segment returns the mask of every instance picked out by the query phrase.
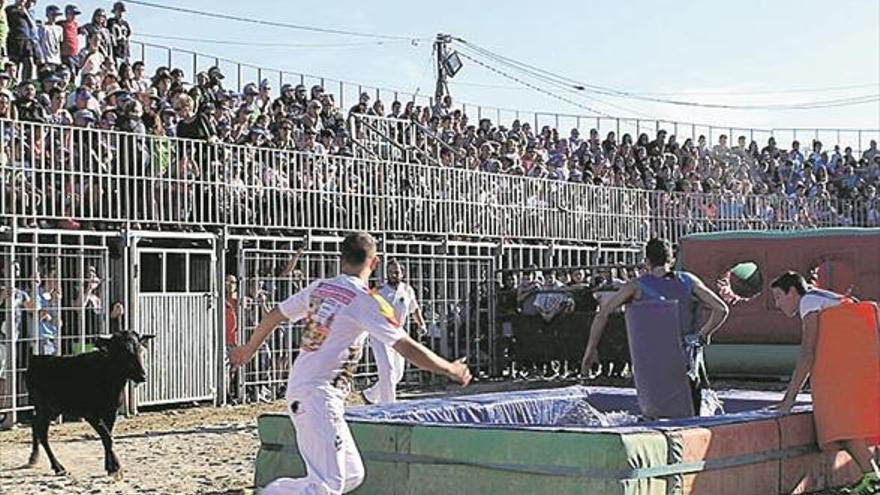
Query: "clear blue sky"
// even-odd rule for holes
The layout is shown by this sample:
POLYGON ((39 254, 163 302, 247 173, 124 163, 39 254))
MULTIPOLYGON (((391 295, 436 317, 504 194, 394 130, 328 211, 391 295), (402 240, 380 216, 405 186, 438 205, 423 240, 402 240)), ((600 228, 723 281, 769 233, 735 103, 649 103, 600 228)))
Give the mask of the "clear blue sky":
MULTIPOLYGON (((804 102, 880 93, 880 0, 669 1, 499 1, 453 0, 437 3, 393 1, 373 2, 338 0, 327 2, 192 0, 182 2, 151 0, 158 3, 300 24, 429 38, 438 32, 447 32, 502 54, 582 81, 626 91, 667 94, 675 99, 743 105, 804 102), (863 87, 831 91, 756 95, 754 92, 847 86, 863 87)), ((150 39, 156 43, 173 45, 260 65, 395 88, 432 94, 431 42, 337 47, 249 47, 150 39)), ((833 109, 798 111, 758 111, 699 109, 606 98, 623 109, 584 99, 576 100, 609 114, 753 127, 827 127, 880 128, 880 102, 833 109)), ((129 4, 130 21, 136 33, 241 41, 315 44, 364 42, 359 39, 208 19, 129 4)), ((584 110, 528 90, 517 89, 515 84, 464 60, 466 65, 451 87, 457 100, 499 107, 583 114, 584 110)), ((95 7, 112 5, 112 1, 79 3, 87 19, 95 7)), ((190 78, 192 62, 181 57, 180 61, 190 78)), ((48 2, 39 1, 40 13, 48 2)))

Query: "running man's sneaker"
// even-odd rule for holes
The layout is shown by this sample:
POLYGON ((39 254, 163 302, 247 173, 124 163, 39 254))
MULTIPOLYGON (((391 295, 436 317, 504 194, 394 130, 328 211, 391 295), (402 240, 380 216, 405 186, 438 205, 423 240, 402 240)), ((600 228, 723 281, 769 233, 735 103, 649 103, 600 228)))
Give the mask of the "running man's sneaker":
POLYGON ((880 494, 880 478, 874 473, 866 473, 861 479, 861 480, 854 485, 846 489, 843 493, 851 495, 873 495, 880 494))

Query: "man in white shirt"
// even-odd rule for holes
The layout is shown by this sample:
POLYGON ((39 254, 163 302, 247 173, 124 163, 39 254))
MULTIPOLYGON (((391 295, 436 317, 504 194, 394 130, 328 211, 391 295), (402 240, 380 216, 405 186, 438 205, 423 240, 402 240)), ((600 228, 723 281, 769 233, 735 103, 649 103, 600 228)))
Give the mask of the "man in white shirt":
MULTIPOLYGON (((374 338, 370 338, 370 344, 377 366, 378 381, 371 387, 362 392, 367 402, 375 404, 391 403, 396 401, 396 387, 403 377, 405 369, 405 362, 402 356, 389 346, 374 338)), ((387 279, 386 284, 379 288, 378 293, 393 307, 396 320, 405 331, 408 318, 412 314, 421 333, 425 332, 425 324, 416 297, 414 289, 408 284, 403 281, 404 277, 403 267, 395 260, 390 260, 387 265, 387 279)))
POLYGON ((305 478, 279 478, 268 485, 261 493, 265 495, 296 494, 336 495, 352 491, 361 484, 365 476, 363 463, 344 417, 344 400, 350 390, 353 373, 361 357, 363 346, 368 335, 391 347, 418 367, 447 377, 465 386, 471 381, 471 374, 463 359, 449 362, 413 340, 402 331, 391 306, 366 284, 379 262, 375 239, 367 233, 359 232, 347 235, 341 246, 341 274, 335 278, 318 280, 280 304, 258 325, 248 343, 230 351, 230 363, 240 366, 250 361, 262 344, 278 325, 286 321, 304 320, 299 356, 294 362, 289 376, 286 397, 288 407, 296 432, 298 450, 305 462, 307 473, 305 478))
POLYGON ((55 5, 49 5, 46 9, 46 21, 38 27, 38 37, 39 41, 38 52, 41 64, 53 64, 57 66, 61 65, 61 45, 63 38, 63 31, 61 26, 55 22, 62 14, 61 9, 55 5))
MULTIPOLYGON (((847 297, 830 291, 809 287, 803 276, 795 272, 789 271, 776 278, 770 285, 776 308, 789 317, 799 316, 802 321, 802 339, 800 355, 783 399, 774 409, 784 414, 790 412, 796 401, 797 396, 811 373, 815 359, 819 337, 819 315, 823 309, 840 305, 847 297)), ((862 438, 837 441, 831 446, 846 450, 863 474, 863 478, 848 493, 877 493, 867 489, 880 480, 880 471, 874 461, 866 439, 862 438)))

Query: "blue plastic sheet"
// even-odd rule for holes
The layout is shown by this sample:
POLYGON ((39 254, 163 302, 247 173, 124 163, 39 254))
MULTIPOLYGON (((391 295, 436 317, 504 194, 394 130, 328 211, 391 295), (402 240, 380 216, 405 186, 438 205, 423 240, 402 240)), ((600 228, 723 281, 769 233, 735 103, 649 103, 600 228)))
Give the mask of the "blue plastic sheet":
MULTIPOLYGON (((391 404, 350 408, 346 415, 350 421, 431 425, 445 425, 539 429, 569 429, 617 427, 674 427, 742 421, 774 415, 761 409, 778 402, 783 394, 770 392, 734 391, 718 392, 727 414, 710 417, 669 420, 638 421, 639 407, 634 389, 573 386, 563 388, 484 394, 399 402, 391 404)), ((798 404, 807 404, 803 400, 798 404)))

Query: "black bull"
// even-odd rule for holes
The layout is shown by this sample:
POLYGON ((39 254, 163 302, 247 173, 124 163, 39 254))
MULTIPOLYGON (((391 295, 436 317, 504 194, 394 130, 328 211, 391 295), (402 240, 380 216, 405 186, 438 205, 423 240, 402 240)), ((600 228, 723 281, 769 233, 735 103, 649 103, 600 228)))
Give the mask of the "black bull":
POLYGON ((67 357, 43 356, 33 356, 25 376, 26 382, 34 409, 34 416, 32 424, 32 450, 29 465, 34 466, 39 458, 39 445, 43 447, 56 474, 63 475, 67 472, 57 459, 49 446, 48 432, 50 421, 60 415, 83 418, 92 426, 101 438, 105 453, 105 471, 116 478, 121 474, 121 466, 113 450, 112 433, 121 401, 121 394, 128 379, 141 384, 146 378, 140 354, 142 346, 153 336, 139 336, 135 333, 126 331, 99 338, 97 351, 67 357))

